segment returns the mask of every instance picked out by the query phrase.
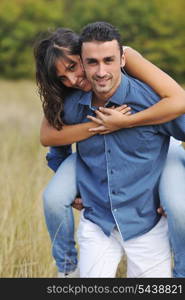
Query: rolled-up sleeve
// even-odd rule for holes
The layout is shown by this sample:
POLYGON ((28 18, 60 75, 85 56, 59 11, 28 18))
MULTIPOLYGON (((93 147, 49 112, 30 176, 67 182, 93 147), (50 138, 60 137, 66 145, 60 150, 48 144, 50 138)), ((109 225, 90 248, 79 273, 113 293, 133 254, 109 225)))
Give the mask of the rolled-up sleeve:
POLYGON ((172 136, 178 140, 185 141, 185 115, 182 115, 174 120, 160 125, 158 125, 158 132, 165 135, 172 136))

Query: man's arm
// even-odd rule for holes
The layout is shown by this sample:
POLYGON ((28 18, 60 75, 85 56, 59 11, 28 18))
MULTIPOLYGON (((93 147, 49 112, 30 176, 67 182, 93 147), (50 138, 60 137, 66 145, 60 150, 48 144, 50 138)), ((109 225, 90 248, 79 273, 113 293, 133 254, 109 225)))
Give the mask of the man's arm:
POLYGON ((49 167, 55 172, 56 172, 58 168, 65 159, 71 154, 72 154, 72 149, 71 145, 65 145, 67 146, 51 147, 50 147, 49 151, 46 156, 46 159, 49 167))
POLYGON ((165 135, 170 136, 172 136, 178 140, 183 141, 185 141, 185 114, 170 122, 165 123, 158 126, 157 127, 158 132, 165 135))

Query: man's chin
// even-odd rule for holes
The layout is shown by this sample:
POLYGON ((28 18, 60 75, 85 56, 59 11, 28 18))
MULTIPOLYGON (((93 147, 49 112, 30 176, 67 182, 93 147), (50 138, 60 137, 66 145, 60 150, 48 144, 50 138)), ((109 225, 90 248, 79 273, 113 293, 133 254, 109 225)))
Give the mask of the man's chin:
POLYGON ((111 90, 109 88, 105 87, 99 87, 95 89, 97 93, 102 93, 100 94, 104 93, 107 93, 111 90))

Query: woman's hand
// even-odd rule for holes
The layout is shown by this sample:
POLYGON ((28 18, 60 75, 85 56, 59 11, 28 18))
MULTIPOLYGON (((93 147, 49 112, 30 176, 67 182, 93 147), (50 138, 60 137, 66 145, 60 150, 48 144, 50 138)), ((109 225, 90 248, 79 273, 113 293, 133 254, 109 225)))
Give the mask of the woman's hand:
POLYGON ((89 131, 94 132, 101 134, 106 134, 118 130, 122 128, 128 128, 128 120, 129 116, 131 113, 131 109, 130 107, 126 105, 121 105, 123 106, 108 108, 100 107, 99 110, 95 111, 96 115, 96 117, 91 116, 87 116, 87 118, 99 125, 98 127, 89 129, 89 131))

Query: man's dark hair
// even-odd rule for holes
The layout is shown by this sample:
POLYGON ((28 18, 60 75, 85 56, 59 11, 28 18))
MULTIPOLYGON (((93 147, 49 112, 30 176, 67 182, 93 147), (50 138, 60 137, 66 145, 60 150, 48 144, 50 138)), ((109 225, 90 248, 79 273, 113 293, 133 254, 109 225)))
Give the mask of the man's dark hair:
POLYGON ((103 42, 115 40, 118 42, 118 46, 120 50, 120 53, 122 56, 123 52, 121 40, 121 37, 119 32, 118 29, 109 23, 105 22, 95 22, 93 23, 87 24, 82 30, 80 36, 80 48, 82 48, 82 44, 85 42, 98 41, 103 42))

